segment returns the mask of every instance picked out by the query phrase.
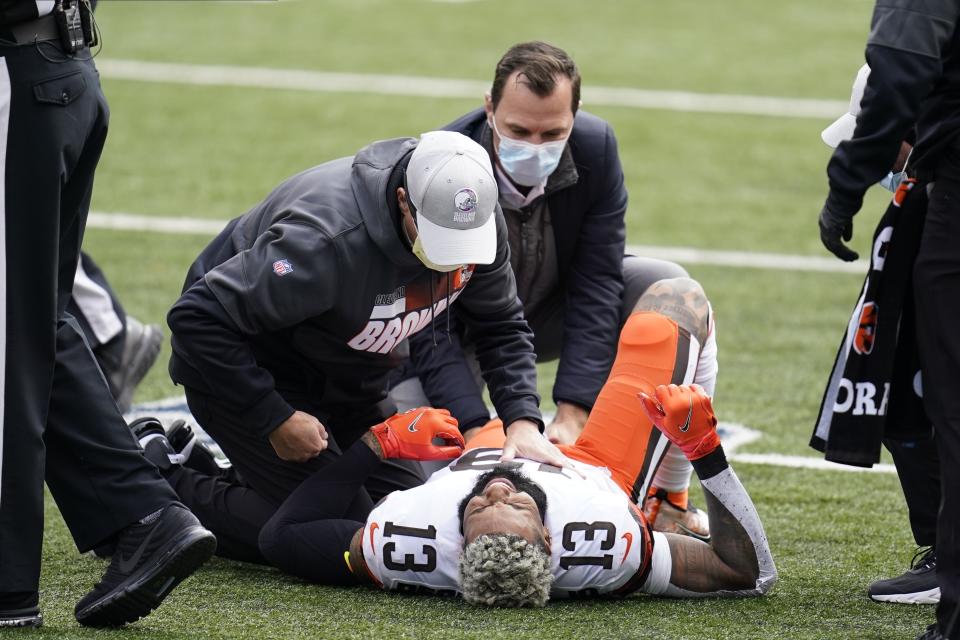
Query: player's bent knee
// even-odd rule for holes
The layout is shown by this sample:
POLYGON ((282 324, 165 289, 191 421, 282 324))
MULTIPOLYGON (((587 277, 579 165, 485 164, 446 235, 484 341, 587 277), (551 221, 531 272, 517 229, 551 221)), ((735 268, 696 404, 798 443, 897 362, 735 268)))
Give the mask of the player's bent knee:
POLYGON ((650 286, 636 304, 634 311, 654 311, 674 320, 677 324, 696 337, 701 345, 705 342, 709 329, 710 307, 708 299, 701 285, 694 279, 687 277, 661 279, 650 286))
POLYGON ((660 344, 672 344, 676 333, 676 321, 665 314, 658 312, 654 313, 635 312, 628 320, 621 331, 619 343, 621 348, 628 347, 647 347, 660 344))

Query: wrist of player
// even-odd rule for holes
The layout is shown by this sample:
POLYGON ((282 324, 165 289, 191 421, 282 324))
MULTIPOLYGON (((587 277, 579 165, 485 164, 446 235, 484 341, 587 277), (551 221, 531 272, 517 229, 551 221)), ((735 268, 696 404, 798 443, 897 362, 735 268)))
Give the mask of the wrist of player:
POLYGON ((679 445, 684 454, 691 463, 708 456, 721 447, 721 441, 716 431, 711 431, 698 441, 692 442, 688 441, 682 445, 679 445))
POLYGON ((707 480, 715 476, 729 467, 724 450, 719 444, 708 453, 695 459, 690 460, 696 474, 702 480, 707 480))
POLYGON ((395 431, 390 428, 386 423, 381 423, 370 428, 368 433, 376 442, 380 449, 380 454, 383 459, 420 459, 420 447, 413 444, 404 442, 399 439, 395 431))
POLYGON ((386 459, 383 447, 377 437, 371 432, 369 431, 361 436, 361 440, 378 458, 382 460, 386 459))

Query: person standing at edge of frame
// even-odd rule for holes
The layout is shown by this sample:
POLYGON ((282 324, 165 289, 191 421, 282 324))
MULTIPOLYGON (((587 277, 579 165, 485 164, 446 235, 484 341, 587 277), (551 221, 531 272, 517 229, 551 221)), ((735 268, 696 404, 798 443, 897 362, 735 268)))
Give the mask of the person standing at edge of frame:
POLYGON ((75 617, 84 626, 119 626, 148 614, 178 584, 211 556, 217 541, 180 502, 158 472, 143 456, 123 419, 77 322, 66 310, 74 280, 97 165, 107 134, 108 108, 89 49, 95 39, 91 4, 75 0, 24 2, 0 0, 0 203, 0 340, 0 586, 0 627, 37 627, 42 623, 38 595, 43 524, 43 487, 45 479, 80 551, 111 543, 117 549, 103 579, 76 604, 75 617))
POLYGON ((930 183, 929 201, 919 251, 912 271, 925 411, 934 426, 936 443, 941 462, 941 502, 937 526, 937 575, 941 595, 934 624, 918 637, 927 640, 957 639, 960 635, 960 457, 960 394, 956 393, 960 358, 960 335, 956 330, 956 319, 960 313, 960 196, 960 98, 960 5, 955 2, 928 2, 921 0, 876 0, 865 56, 871 70, 853 138, 839 144, 827 167, 830 191, 818 219, 822 242, 835 256, 850 262, 859 256, 843 243, 852 239, 853 217, 861 207, 865 191, 889 172, 910 129, 916 124, 916 140, 911 163, 920 181, 930 183))

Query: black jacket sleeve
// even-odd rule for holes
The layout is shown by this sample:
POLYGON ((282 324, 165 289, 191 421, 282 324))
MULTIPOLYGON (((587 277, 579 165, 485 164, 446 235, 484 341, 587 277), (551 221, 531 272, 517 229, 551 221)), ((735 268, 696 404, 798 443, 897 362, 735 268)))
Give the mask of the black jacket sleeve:
POLYGON ((209 392, 245 418, 240 427, 265 437, 295 411, 275 389, 273 377, 257 363, 250 340, 256 335, 288 327, 320 314, 331 306, 337 293, 337 264, 334 246, 318 230, 299 223, 277 222, 258 238, 251 247, 212 269, 187 289, 168 314, 174 351, 200 373, 209 392), (293 270, 279 277, 271 267, 278 260, 288 260, 293 270))
POLYGON ((955 2, 941 2, 933 0, 877 0, 865 56, 871 70, 864 93, 853 139, 840 143, 828 165, 830 192, 825 205, 833 212, 852 214, 859 210, 866 190, 884 176, 894 164, 902 141, 907 138, 918 117, 922 100, 929 95, 942 70, 942 55, 956 28, 960 5, 955 2))
POLYGON ((611 127, 604 122, 603 147, 591 151, 599 159, 588 175, 580 176, 589 182, 589 191, 593 198, 583 216, 575 251, 566 279, 566 300, 564 322, 564 341, 553 391, 554 402, 566 401, 591 409, 613 363, 619 331, 621 300, 624 286, 622 268, 625 245, 625 218, 627 195, 615 137, 611 127))

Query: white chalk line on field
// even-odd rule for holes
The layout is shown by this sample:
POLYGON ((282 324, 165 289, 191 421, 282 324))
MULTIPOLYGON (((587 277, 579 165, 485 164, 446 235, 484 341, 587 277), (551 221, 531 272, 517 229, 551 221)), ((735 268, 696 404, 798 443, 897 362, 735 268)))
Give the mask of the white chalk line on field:
MULTIPOLYGON (((721 422, 718 427, 728 459, 734 463, 768 465, 792 468, 856 472, 896 473, 892 464, 879 464, 870 469, 841 465, 810 456, 791 456, 779 454, 758 454, 736 453, 737 448, 755 441, 762 437, 762 433, 738 423, 721 422)), ((226 459, 218 445, 197 426, 183 396, 175 396, 160 400, 138 404, 124 417, 129 421, 142 417, 150 416, 158 418, 166 427, 179 418, 193 425, 197 433, 212 448, 222 464, 226 464, 226 459)), ((549 421, 553 417, 545 413, 544 418, 549 421)))
MULTIPOLYGON (((641 245, 627 245, 628 254, 664 259, 686 265, 693 264, 775 270, 864 274, 869 265, 865 260, 848 263, 829 257, 733 251, 708 250, 689 247, 680 247, 641 245)), ((88 228, 130 231, 150 231, 163 233, 213 236, 221 231, 227 221, 187 217, 166 217, 119 213, 91 212, 88 219, 88 228)))
MULTIPOLYGON (((152 62, 139 60, 98 59, 97 65, 104 78, 128 81, 317 92, 335 92, 480 100, 490 86, 488 81, 420 76, 350 73, 261 67, 152 62)), ((583 88, 583 101, 586 106, 607 106, 687 112, 803 118, 831 120, 847 111, 847 101, 748 95, 702 93, 588 85, 583 88)))

